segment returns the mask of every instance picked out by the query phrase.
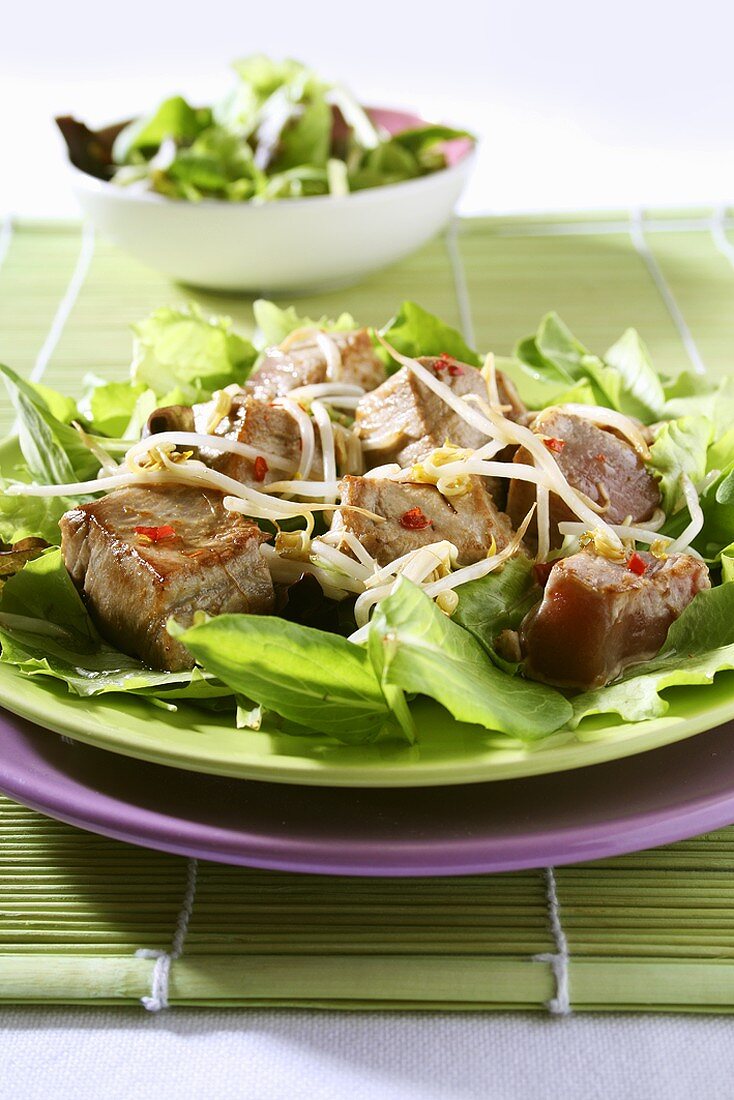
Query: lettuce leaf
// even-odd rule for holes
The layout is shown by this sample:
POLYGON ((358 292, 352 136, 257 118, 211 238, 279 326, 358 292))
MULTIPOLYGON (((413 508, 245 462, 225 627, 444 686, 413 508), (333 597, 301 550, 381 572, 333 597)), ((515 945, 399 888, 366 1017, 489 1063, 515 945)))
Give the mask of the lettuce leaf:
POLYGON ((179 142, 192 141, 211 121, 211 112, 207 109, 194 109, 182 96, 174 96, 162 102, 153 113, 136 120, 123 129, 114 142, 112 153, 114 160, 117 164, 124 164, 129 162, 135 152, 143 151, 153 152, 167 138, 172 138, 179 142))
POLYGON ((630 670, 621 680, 603 688, 581 694, 573 700, 573 728, 585 717, 596 714, 615 713, 627 721, 641 721, 666 714, 670 703, 660 694, 670 687, 711 683, 718 672, 734 669, 734 584, 726 583, 707 591, 699 593, 671 627, 665 644, 657 657, 630 670))
POLYGON ((463 337, 458 331, 412 301, 406 300, 401 305, 397 313, 381 331, 386 340, 400 353, 409 357, 426 356, 436 356, 444 353, 464 362, 478 367, 482 365, 483 359, 468 346, 463 337))
POLYGON ((258 298, 253 304, 253 311, 256 323, 262 335, 265 347, 278 345, 292 332, 304 327, 314 327, 335 332, 353 331, 359 325, 350 314, 345 312, 335 319, 324 317, 314 320, 304 316, 299 316, 293 306, 282 308, 272 301, 258 298))
POLYGON ((183 630, 174 622, 169 623, 169 632, 186 646, 202 666, 229 686, 235 692, 303 729, 303 733, 318 731, 350 743, 370 741, 393 722, 388 706, 365 650, 340 636, 273 617, 229 613, 183 630))
POLYGON ((688 416, 665 422, 657 430, 654 441, 650 449, 651 458, 649 464, 652 471, 659 480, 662 499, 662 509, 671 514, 681 503, 681 475, 686 474, 695 486, 702 481, 706 473, 708 448, 712 440, 713 424, 706 416, 688 416))
POLYGON ((586 381, 595 396, 595 402, 650 423, 661 417, 665 403, 665 394, 661 380, 652 365, 647 349, 636 331, 630 328, 608 351, 603 359, 589 351, 574 335, 555 313, 551 312, 543 318, 535 335, 518 342, 515 354, 520 363, 533 378, 550 383, 572 385, 586 381))
POLYGON ((248 376, 257 354, 252 344, 232 331, 232 321, 225 317, 206 318, 193 304, 186 311, 165 307, 157 310, 145 320, 133 326, 135 336, 131 372, 133 381, 153 390, 159 397, 178 386, 187 403, 207 399, 212 392, 233 383, 241 384, 248 376))
POLYGON ((150 670, 137 660, 122 653, 101 639, 64 566, 60 550, 53 550, 26 565, 20 572, 6 581, 0 593, 0 661, 15 666, 26 675, 49 677, 65 683, 70 692, 83 697, 121 691, 152 696, 165 702, 179 698, 204 699, 231 695, 231 691, 210 675, 197 670, 174 673, 150 670))
POLYGON ((79 498, 61 497, 28 497, 7 495, 2 491, 8 483, 0 479, 0 541, 10 545, 28 537, 42 538, 51 545, 57 545, 61 539, 58 524, 61 517, 65 512, 79 503, 79 498))
POLYGON ((516 630, 527 613, 539 600, 541 593, 533 575, 533 563, 527 557, 517 557, 508 561, 501 570, 465 584, 458 589, 459 603, 452 619, 473 635, 489 655, 493 662, 505 671, 514 674, 520 666, 500 657, 495 650, 495 641, 502 630, 516 630))
POLYGON ((411 582, 401 578, 394 593, 378 604, 371 620, 368 645, 373 662, 383 681, 405 692, 427 695, 442 704, 457 720, 510 734, 524 741, 535 741, 560 728, 573 714, 572 706, 558 690, 510 676, 493 665, 474 636, 443 614, 433 601, 411 582))
POLYGON ((4 379, 11 403, 18 417, 18 432, 20 447, 31 477, 44 484, 63 484, 93 478, 99 468, 99 462, 84 445, 75 429, 55 417, 38 388, 27 382, 8 367, 0 364, 0 373, 4 379))
POLYGON ((145 383, 123 382, 107 382, 94 376, 87 376, 84 380, 86 393, 79 404, 84 410, 91 431, 97 434, 117 438, 124 438, 139 400, 148 389, 145 383))

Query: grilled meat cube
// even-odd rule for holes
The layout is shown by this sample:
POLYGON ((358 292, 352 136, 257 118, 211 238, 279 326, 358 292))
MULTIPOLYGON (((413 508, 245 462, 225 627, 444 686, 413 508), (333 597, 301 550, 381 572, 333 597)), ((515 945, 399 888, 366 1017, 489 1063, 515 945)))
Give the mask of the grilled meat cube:
MULTIPOLYGON (((552 454, 570 485, 604 508, 603 519, 610 524, 620 524, 629 516, 634 524, 651 518, 661 499, 657 481, 648 471, 641 457, 627 441, 579 416, 567 412, 560 406, 539 413, 531 427, 534 432, 549 441, 552 454)), ((535 501, 535 488, 531 483, 513 480, 509 487, 507 510, 513 524, 519 525, 535 501)), ((551 546, 559 547, 564 539, 558 531, 558 523, 576 518, 570 510, 554 493, 550 496, 550 524, 551 546)), ((532 456, 522 446, 515 454, 515 462, 533 464, 532 456)), ((531 543, 538 536, 534 520, 527 534, 531 543)))
POLYGON ((328 334, 341 355, 341 366, 337 377, 329 377, 326 356, 314 338, 307 337, 285 348, 277 347, 268 349, 259 367, 246 383, 245 391, 259 401, 268 401, 277 396, 284 396, 294 388, 331 381, 339 381, 359 385, 367 391, 377 386, 385 379, 384 365, 375 353, 367 329, 362 329, 351 332, 328 334))
POLYGON ((670 627, 698 592, 711 587, 706 565, 699 559, 682 553, 660 560, 648 552, 637 553, 627 561, 615 563, 587 549, 553 564, 541 602, 528 613, 521 626, 520 637, 525 659, 525 676, 561 687, 585 690, 600 687, 616 679, 627 667, 654 657, 663 645, 670 627))
POLYGON ((138 657, 153 668, 179 670, 193 667, 194 661, 186 649, 166 633, 166 621, 172 616, 185 625, 190 625, 195 611, 202 610, 212 615, 228 612, 269 613, 274 607, 274 592, 269 572, 259 548, 266 535, 251 521, 225 510, 219 493, 168 485, 148 488, 132 487, 117 490, 100 499, 69 511, 61 518, 62 548, 65 564, 103 635, 125 652, 138 657))
MULTIPOLYGON (((360 400, 356 416, 356 423, 364 442, 368 444, 367 457, 371 466, 397 462, 404 468, 418 461, 448 440, 458 447, 476 449, 487 442, 487 437, 469 424, 454 411, 407 367, 403 367, 375 390, 360 400)), ((438 357, 429 357, 418 360, 458 396, 473 394, 488 402, 487 385, 480 371, 469 365, 438 357)), ((508 415, 518 419, 525 411, 513 383, 499 371, 497 377, 500 400, 511 408, 508 415)))
MULTIPOLYGON (((236 395, 233 399, 229 415, 222 419, 211 434, 245 443, 267 455, 276 456, 280 461, 276 464, 232 453, 224 453, 202 448, 199 454, 210 466, 227 475, 254 487, 293 477, 298 468, 301 456, 301 433, 296 420, 287 409, 243 395, 236 395)), ((308 477, 321 480, 323 473, 322 449, 319 433, 316 428, 314 458, 308 477)), ((210 405, 196 407, 197 430, 204 431, 210 422, 211 412, 210 405)))
POLYGON ((470 564, 485 558, 494 538, 498 549, 503 549, 514 535, 507 516, 498 510, 478 477, 471 477, 471 489, 465 494, 446 499, 431 484, 399 483, 384 479, 348 476, 342 479, 342 504, 347 506, 336 515, 332 525, 333 530, 345 529, 353 533, 381 567, 418 547, 448 539, 457 546, 459 565, 470 564), (378 522, 353 509, 362 508, 385 518, 384 522, 378 522))

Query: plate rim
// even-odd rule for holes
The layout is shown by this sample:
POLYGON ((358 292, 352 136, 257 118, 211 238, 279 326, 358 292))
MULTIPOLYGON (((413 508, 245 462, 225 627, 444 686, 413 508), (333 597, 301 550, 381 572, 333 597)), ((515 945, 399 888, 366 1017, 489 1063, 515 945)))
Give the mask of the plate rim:
MULTIPOLYGON (((27 751, 38 766, 19 764, 0 753, 0 792, 44 814, 83 829, 129 843, 185 857, 263 869, 316 874, 385 877, 456 876, 534 869, 605 858, 677 841, 734 823, 734 776, 726 789, 690 796, 690 771, 680 778, 676 810, 622 804, 608 821, 547 827, 535 823, 524 834, 495 837, 492 845, 482 836, 406 839, 386 845, 374 839, 328 839, 269 837, 221 826, 220 844, 216 844, 217 827, 131 801, 134 793, 115 795, 69 775, 53 762, 49 764, 32 745, 27 751), (196 838, 197 831, 212 834, 211 839, 196 838)), ((0 710, 0 728, 10 726, 26 747, 36 734, 45 735, 44 729, 0 710), (30 733, 18 727, 22 723, 31 727, 30 733)), ((80 744, 73 749, 105 762, 116 754, 80 744)), ((716 751, 700 754, 701 769, 719 769, 716 751)), ((709 731, 707 736, 732 738, 732 722, 709 731)), ((214 784, 241 784, 244 789, 263 784, 214 777, 214 784)), ((674 744, 655 751, 659 763, 677 748, 674 744)), ((608 765, 619 772, 633 766, 628 758, 608 765)), ((585 768, 565 778, 572 786, 585 768)), ((522 786, 534 784, 532 778, 510 782, 522 786)), ((143 765, 155 772, 158 766, 143 765)))
MULTIPOLYGON (((158 765, 225 778, 314 787, 340 787, 356 789, 441 787, 504 781, 575 771, 661 749, 696 736, 734 719, 734 671, 730 674, 732 689, 726 700, 690 717, 662 716, 649 722, 623 723, 616 727, 627 735, 584 741, 584 760, 564 762, 563 750, 578 749, 581 742, 572 735, 566 744, 556 745, 552 757, 544 754, 541 742, 515 762, 488 762, 483 765, 476 758, 455 762, 420 762, 404 767, 382 761, 373 766, 353 765, 316 763, 305 756, 249 757, 212 761, 211 753, 183 751, 175 745, 169 750, 159 742, 147 742, 143 729, 131 739, 127 733, 118 740, 110 725, 97 734, 82 704, 90 700, 70 694, 62 699, 80 707, 71 721, 50 716, 24 698, 8 697, 3 681, 6 675, 20 687, 29 687, 29 682, 46 677, 24 677, 17 669, 0 663, 0 706, 44 729, 95 748, 158 765)), ((95 697, 95 705, 105 707, 105 697, 95 697)), ((243 743, 248 731, 242 731, 243 743)), ((113 698, 125 698, 114 693, 113 698)))

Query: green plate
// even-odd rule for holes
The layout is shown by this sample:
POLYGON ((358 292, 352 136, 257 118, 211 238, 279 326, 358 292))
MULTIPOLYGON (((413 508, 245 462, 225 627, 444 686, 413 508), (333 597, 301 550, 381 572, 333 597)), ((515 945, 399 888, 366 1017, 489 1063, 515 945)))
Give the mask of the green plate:
POLYGON ((423 786, 477 782, 573 769, 657 748, 711 728, 734 717, 734 673, 721 673, 711 686, 670 689, 668 715, 638 724, 613 723, 598 717, 585 720, 575 733, 557 733, 532 750, 482 728, 456 723, 437 705, 423 700, 414 706, 420 740, 414 747, 388 740, 361 746, 342 745, 323 735, 292 737, 273 730, 237 730, 226 718, 186 705, 173 714, 132 696, 116 695, 85 699, 67 693, 65 686, 46 677, 25 678, 9 666, 0 665, 0 702, 9 709, 53 731, 98 747, 165 765, 235 777, 301 784, 360 787, 423 786))
MULTIPOLYGON (((671 706, 666 716, 634 725, 601 715, 584 720, 575 732, 560 732, 531 748, 480 727, 457 723, 439 705, 424 699, 414 705, 419 738, 416 746, 385 739, 369 745, 343 745, 320 733, 296 738, 266 727, 257 732, 234 729, 231 718, 183 703, 175 713, 163 710, 140 698, 122 694, 83 699, 69 692, 60 682, 45 676, 24 677, 13 667, 0 664, 0 702, 4 707, 55 732, 104 749, 164 765, 234 777, 302 784, 357 787, 420 786, 468 783, 569 770, 654 749, 698 733, 734 718, 734 672, 720 673, 712 685, 669 689, 665 694, 671 706)), ((0 468, 10 473, 19 456, 15 439, 0 444, 0 468)))

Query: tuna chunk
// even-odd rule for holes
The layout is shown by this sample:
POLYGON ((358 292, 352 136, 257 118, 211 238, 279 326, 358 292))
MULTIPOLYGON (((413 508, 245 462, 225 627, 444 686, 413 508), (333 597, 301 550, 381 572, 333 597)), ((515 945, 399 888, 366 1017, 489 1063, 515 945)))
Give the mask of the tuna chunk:
POLYGON ((525 676, 566 688, 588 689, 601 687, 617 678, 629 666, 654 657, 662 647, 670 627, 699 591, 710 588, 708 569, 701 560, 681 553, 660 561, 648 552, 637 553, 627 562, 615 563, 588 549, 557 562, 551 570, 541 602, 526 617, 519 632, 525 659, 525 676))
MULTIPOLYGON (((405 366, 360 401, 356 417, 357 426, 364 441, 371 446, 366 455, 372 467, 397 461, 403 468, 417 462, 433 450, 444 445, 447 439, 454 445, 475 450, 487 442, 487 437, 465 421, 405 366)), ((475 394, 484 401, 488 401, 487 385, 479 370, 471 366, 442 358, 432 357, 419 360, 457 395, 475 394)), ((518 420, 526 412, 512 382, 499 371, 497 377, 500 400, 509 407, 508 416, 518 420)))
MULTIPOLYGON (((602 515, 607 523, 620 524, 630 515, 634 524, 650 519, 661 501, 658 483, 649 472, 640 456, 628 442, 582 418, 557 407, 541 412, 533 422, 533 432, 547 439, 551 453, 570 485, 586 494, 594 502, 604 507, 602 515)), ((514 525, 520 524, 535 500, 534 486, 527 482, 511 481, 508 495, 507 510, 514 525)), ((558 497, 550 494, 551 546, 558 547, 564 541, 557 528, 558 523, 577 518, 558 497)), ((515 462, 534 464, 528 450, 519 448, 515 455, 515 462)), ((527 536, 532 540, 535 536, 535 527, 531 526, 527 536)))
POLYGON ((285 350, 278 347, 268 349, 262 362, 257 370, 247 381, 245 391, 260 401, 268 401, 277 396, 284 396, 293 389, 302 386, 338 380, 358 385, 368 391, 379 385, 385 378, 385 367, 375 353, 367 330, 362 329, 353 332, 328 334, 336 345, 341 355, 341 368, 336 378, 328 377, 326 357, 316 341, 311 338, 295 343, 285 350))
POLYGON ((250 520, 224 510, 220 494, 170 486, 125 488, 65 513, 61 521, 63 559, 102 634, 126 653, 136 656, 153 668, 179 670, 193 667, 194 661, 184 647, 168 635, 165 622, 172 616, 187 626, 198 609, 213 615, 228 612, 268 613, 274 608, 274 592, 269 572, 259 548, 266 535, 250 520))
POLYGON ((353 533, 381 567, 418 547, 448 539, 457 546, 460 565, 470 564, 485 558, 494 538, 498 549, 504 548, 514 535, 507 517, 495 507, 480 478, 473 477, 470 492, 447 501, 432 484, 398 483, 384 479, 347 476, 342 481, 342 503, 367 510, 385 518, 384 522, 378 522, 346 506, 334 517, 333 530, 343 528, 353 533))
MULTIPOLYGON (((218 471, 255 487, 292 477, 298 469, 301 455, 301 434, 296 420, 287 409, 265 402, 256 401, 250 397, 236 395, 232 402, 230 415, 219 422, 212 434, 236 440, 263 452, 252 459, 232 453, 223 453, 205 449, 200 452, 202 459, 218 471), (264 458, 265 454, 280 459, 277 464, 264 458)), ((321 479, 323 474, 321 446, 319 432, 315 430, 315 457, 308 477, 321 479)), ((210 422, 213 403, 195 407, 197 430, 204 433, 210 422)))

